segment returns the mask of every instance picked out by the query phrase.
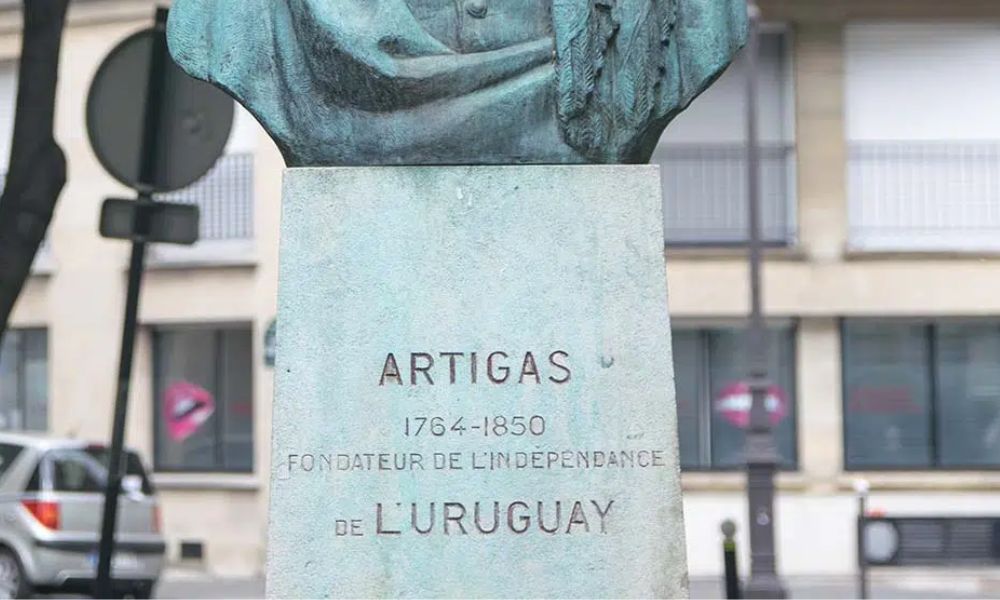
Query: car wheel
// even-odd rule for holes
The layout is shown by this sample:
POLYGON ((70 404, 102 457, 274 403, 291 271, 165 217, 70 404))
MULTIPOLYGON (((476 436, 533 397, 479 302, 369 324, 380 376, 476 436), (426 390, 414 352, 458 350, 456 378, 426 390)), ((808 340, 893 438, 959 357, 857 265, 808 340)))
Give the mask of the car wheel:
POLYGON ((0 598, 6 599, 21 598, 27 598, 31 596, 31 587, 27 580, 19 559, 10 549, 2 548, 0 551, 0 598))

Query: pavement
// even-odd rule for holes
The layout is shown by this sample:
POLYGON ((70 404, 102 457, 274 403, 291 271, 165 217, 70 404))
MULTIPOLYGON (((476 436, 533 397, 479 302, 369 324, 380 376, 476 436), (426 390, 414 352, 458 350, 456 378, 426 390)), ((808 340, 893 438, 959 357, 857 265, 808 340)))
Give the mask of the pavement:
MULTIPOLYGON (((1000 598, 1000 570, 967 572, 950 570, 892 571, 883 570, 872 575, 870 598, 903 599, 931 599, 942 598, 961 599, 1000 598)), ((264 598, 264 582, 262 578, 215 578, 200 574, 172 574, 167 572, 157 590, 156 597, 174 599, 249 599, 264 598)), ((786 582, 790 598, 831 599, 858 598, 857 580, 852 576, 790 577, 786 582)), ((723 597, 722 582, 716 578, 691 578, 691 599, 714 599, 723 597)))
MULTIPOLYGON (((995 570, 989 571, 984 570, 967 572, 923 569, 919 571, 883 570, 872 574, 869 581, 869 599, 927 599, 948 598, 958 600, 1000 597, 1000 571, 995 570)), ((811 577, 791 577, 786 579, 785 583, 789 598, 830 599, 859 598, 859 584, 855 576, 815 576, 811 577)), ((712 599, 725 598, 721 578, 691 578, 691 599, 712 599)))
POLYGON ((194 577, 187 575, 178 577, 167 573, 161 580, 155 592, 155 598, 170 599, 253 599, 263 598, 265 589, 263 578, 232 578, 194 577))

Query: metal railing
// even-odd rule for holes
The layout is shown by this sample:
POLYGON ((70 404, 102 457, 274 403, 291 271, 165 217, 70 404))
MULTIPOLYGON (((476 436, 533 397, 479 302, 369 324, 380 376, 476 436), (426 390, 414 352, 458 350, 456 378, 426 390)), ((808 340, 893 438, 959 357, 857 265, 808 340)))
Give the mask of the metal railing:
POLYGON ((252 154, 231 154, 222 157, 205 177, 186 189, 157 196, 159 200, 199 205, 200 210, 200 239, 213 241, 251 239, 254 231, 254 158, 252 154))
POLYGON ((1000 141, 968 142, 907 142, 868 142, 852 144, 849 151, 848 181, 849 191, 849 242, 853 249, 880 251, 1000 251, 1000 141))
MULTIPOLYGON (((667 245, 745 245, 748 235, 747 182, 746 147, 736 144, 719 145, 663 145, 654 152, 653 162, 660 164, 663 189, 665 240, 667 245)), ((761 150, 761 204, 762 240, 769 245, 790 245, 795 242, 794 147, 790 145, 766 145, 761 150)))

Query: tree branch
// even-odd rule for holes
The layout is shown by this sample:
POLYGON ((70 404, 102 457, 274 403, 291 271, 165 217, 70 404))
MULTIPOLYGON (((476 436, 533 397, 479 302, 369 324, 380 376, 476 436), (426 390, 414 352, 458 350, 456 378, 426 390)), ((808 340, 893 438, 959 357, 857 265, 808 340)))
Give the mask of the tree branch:
POLYGON ((23 0, 24 27, 11 158, 4 191, 0 199, 0 338, 4 333, 15 303, 28 277, 36 253, 43 241, 57 201, 66 181, 66 162, 64 154, 54 139, 54 118, 61 40, 69 0, 23 0))

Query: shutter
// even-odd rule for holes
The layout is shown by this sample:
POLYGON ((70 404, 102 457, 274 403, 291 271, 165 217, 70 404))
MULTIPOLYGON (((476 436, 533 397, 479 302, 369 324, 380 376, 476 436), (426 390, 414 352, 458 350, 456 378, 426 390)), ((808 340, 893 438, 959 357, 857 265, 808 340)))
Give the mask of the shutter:
MULTIPOLYGON (((652 160, 661 166, 664 203, 664 226, 667 244, 740 244, 747 239, 746 140, 746 58, 742 53, 725 73, 666 129, 652 160)), ((761 35, 758 82, 760 144, 763 236, 771 244, 784 244, 792 242, 794 217, 793 141, 792 80, 788 49, 790 36, 782 31, 771 31, 761 35)))
POLYGON ((878 23, 854 23, 847 27, 845 57, 847 137, 850 145, 849 174, 850 245, 861 250, 975 251, 1000 249, 1000 111, 995 110, 1000 94, 1000 23, 878 23))
POLYGON ((917 141, 1000 140, 1000 113, 996 106, 1000 96, 1000 24, 922 23, 856 23, 848 26, 846 34, 846 103, 848 138, 851 142, 913 140, 917 141))

